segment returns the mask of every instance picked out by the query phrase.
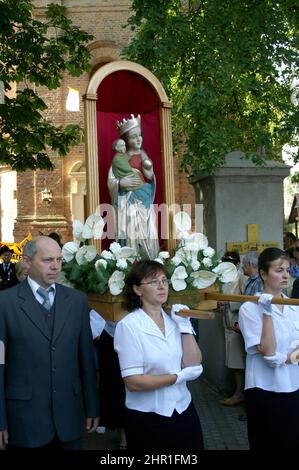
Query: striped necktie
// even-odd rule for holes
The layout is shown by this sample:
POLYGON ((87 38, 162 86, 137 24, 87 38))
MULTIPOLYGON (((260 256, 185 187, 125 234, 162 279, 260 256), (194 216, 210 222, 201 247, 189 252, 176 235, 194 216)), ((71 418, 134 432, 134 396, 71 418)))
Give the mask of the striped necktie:
POLYGON ((53 289, 52 287, 47 290, 47 289, 40 287, 37 289, 37 293, 43 298, 43 304, 42 302, 43 307, 47 309, 49 311, 51 308, 51 304, 49 296, 49 293, 53 291, 53 289))

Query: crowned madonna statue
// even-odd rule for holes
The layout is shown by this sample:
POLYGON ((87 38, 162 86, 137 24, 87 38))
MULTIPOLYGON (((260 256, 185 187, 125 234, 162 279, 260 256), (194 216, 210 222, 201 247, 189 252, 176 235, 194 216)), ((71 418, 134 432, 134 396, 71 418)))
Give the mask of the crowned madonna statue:
POLYGON ((159 244, 155 210, 153 204, 155 195, 156 183, 152 161, 142 148, 143 139, 141 129, 141 118, 139 114, 136 118, 132 113, 131 118, 122 120, 117 122, 117 127, 119 131, 120 139, 113 142, 113 148, 116 152, 113 158, 112 162, 108 175, 108 188, 115 211, 116 227, 117 239, 120 244, 132 247, 140 256, 152 259, 157 257, 159 250, 159 244))

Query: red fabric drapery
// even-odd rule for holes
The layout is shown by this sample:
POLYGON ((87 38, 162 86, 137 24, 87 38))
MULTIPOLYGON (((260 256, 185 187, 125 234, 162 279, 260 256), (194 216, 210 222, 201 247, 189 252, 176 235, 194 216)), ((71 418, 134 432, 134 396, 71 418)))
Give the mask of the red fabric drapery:
MULTIPOLYGON (((157 183, 156 189, 155 204, 161 204, 163 200, 161 149, 160 132, 160 106, 158 98, 155 91, 147 81, 141 76, 129 71, 119 71, 112 73, 103 80, 99 86, 97 92, 98 97, 97 102, 97 124, 98 146, 99 188, 100 204, 111 204, 111 201, 107 185, 107 178, 113 155, 112 145, 112 141, 120 137, 116 126, 116 122, 124 118, 128 118, 132 114, 136 115, 141 114, 141 124, 143 139, 143 143, 142 147, 147 154, 152 159, 157 183)), ((102 240, 103 249, 109 246, 111 240, 102 240)), ((103 213, 101 215, 105 216, 107 214, 103 213)))

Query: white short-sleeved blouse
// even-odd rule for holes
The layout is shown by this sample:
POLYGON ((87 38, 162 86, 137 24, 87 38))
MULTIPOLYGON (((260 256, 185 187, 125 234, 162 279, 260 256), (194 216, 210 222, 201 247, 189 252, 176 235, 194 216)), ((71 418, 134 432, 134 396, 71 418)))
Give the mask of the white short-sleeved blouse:
MULTIPOLYGON (((177 373, 181 370, 182 352, 182 344, 181 335, 174 321, 162 310, 165 324, 165 337, 154 321, 141 309, 137 309, 118 322, 115 333, 114 342, 114 347, 118 355, 122 377, 140 374, 160 375, 177 373)), ((185 382, 179 384, 175 384, 158 389, 136 392, 130 392, 126 387, 126 408, 147 412, 152 412, 170 417, 175 409, 180 414, 188 407, 191 401, 191 395, 185 382)))
MULTIPOLYGON (((245 389, 257 387, 265 390, 277 392, 291 392, 299 389, 299 368, 298 364, 290 364, 284 363, 277 367, 270 367, 270 364, 258 350, 257 347, 260 344, 262 332, 263 316, 261 307, 257 304, 250 302, 246 302, 240 307, 239 314, 239 324, 245 343, 245 347, 247 352, 245 382, 245 389)), ((276 341, 276 353, 287 354, 299 348, 299 307, 295 306, 285 305, 282 313, 273 303, 272 308, 272 315, 276 341)))

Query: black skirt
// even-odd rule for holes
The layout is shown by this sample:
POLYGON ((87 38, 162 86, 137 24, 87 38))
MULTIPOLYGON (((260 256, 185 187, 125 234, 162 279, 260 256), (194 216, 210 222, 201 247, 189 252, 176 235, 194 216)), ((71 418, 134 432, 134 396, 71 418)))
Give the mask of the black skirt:
POLYGON ((143 412, 126 408, 126 414, 125 429, 127 440, 127 446, 128 450, 136 450, 148 452, 171 451, 181 452, 185 451, 198 451, 204 449, 202 430, 199 418, 192 402, 191 402, 188 408, 180 414, 174 411, 171 417, 167 417, 151 412, 143 412))
POLYGON ((103 331, 97 344, 97 350, 99 358, 99 388, 100 410, 100 425, 112 430, 124 427, 125 399, 125 387, 121 375, 118 357, 117 353, 114 351, 113 338, 105 331, 103 331))
POLYGON ((299 450, 299 390, 288 393, 267 391, 259 388, 251 388, 244 391, 247 411, 247 416, 248 438, 251 450, 299 450))

